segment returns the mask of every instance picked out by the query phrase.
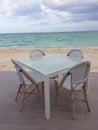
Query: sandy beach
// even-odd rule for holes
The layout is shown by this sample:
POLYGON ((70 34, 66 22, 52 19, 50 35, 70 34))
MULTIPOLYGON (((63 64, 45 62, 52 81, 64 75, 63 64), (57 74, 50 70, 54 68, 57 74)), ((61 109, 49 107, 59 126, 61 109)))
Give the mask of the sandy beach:
MULTIPOLYGON (((0 71, 11 71, 15 70, 15 69, 12 63, 11 62, 11 58, 16 59, 28 58, 29 56, 29 52, 30 54, 31 49, 1 49, 0 52, 0 71)), ((98 49, 85 48, 80 50, 82 51, 84 56, 84 60, 92 61, 91 62, 91 71, 94 72, 98 72, 98 49)), ((40 49, 43 50, 46 54, 51 53, 62 53, 66 55, 71 49, 68 49, 64 48, 62 49, 40 49)))

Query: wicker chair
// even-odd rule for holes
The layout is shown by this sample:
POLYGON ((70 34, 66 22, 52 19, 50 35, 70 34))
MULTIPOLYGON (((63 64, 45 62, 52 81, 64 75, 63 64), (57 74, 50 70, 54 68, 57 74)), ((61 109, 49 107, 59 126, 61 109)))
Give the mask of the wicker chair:
POLYGON ((57 103, 57 96, 60 96, 59 93, 60 95, 60 92, 66 96, 69 96, 67 97, 71 98, 72 102, 72 115, 73 119, 76 119, 76 106, 75 102, 76 100, 80 100, 85 102, 87 106, 88 112, 90 112, 90 109, 87 98, 87 94, 88 80, 90 68, 90 62, 83 62, 73 67, 69 70, 63 75, 61 75, 56 79, 54 80, 55 84, 56 95, 55 99, 57 103), (84 97, 85 98, 81 99, 78 97, 80 93, 81 91, 84 97), (63 90, 61 91, 59 90, 63 90))
POLYGON ((29 55, 29 58, 32 58, 30 59, 35 58, 39 58, 45 55, 45 53, 43 51, 39 50, 32 50, 29 55))
POLYGON ((69 51, 67 55, 68 56, 77 57, 78 58, 83 59, 83 52, 82 54, 81 50, 77 49, 72 49, 74 50, 69 51))
POLYGON ((44 82, 39 79, 35 77, 29 73, 31 71, 27 69, 28 70, 24 69, 25 68, 21 65, 20 65, 18 61, 11 59, 11 60, 14 65, 16 69, 17 75, 20 81, 19 89, 18 89, 15 100, 17 100, 17 98, 20 92, 21 96, 21 97, 19 105, 19 111, 21 111, 23 107, 23 102, 32 94, 37 94, 38 96, 39 92, 39 86, 42 86, 42 90, 44 87, 44 82))

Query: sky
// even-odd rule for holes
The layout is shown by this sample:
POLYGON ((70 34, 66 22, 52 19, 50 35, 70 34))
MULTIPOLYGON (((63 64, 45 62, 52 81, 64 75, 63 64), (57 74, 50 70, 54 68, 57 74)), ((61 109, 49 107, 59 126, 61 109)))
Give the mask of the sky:
POLYGON ((32 32, 57 32, 76 31, 97 31, 98 29, 98 0, 0 0, 0 33, 13 33, 32 32))

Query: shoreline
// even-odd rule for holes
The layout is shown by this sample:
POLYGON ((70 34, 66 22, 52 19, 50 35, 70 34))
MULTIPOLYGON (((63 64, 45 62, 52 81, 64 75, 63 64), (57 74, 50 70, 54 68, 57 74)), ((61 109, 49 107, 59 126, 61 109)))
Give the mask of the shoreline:
POLYGON ((36 49, 41 49, 41 50, 45 49, 43 50, 48 49, 66 49, 64 50, 69 49, 81 49, 79 50, 84 49, 98 49, 98 46, 93 47, 95 46, 92 47, 90 46, 88 47, 59 47, 61 48, 57 47, 25 47, 27 48, 23 47, 24 48, 21 47, 17 48, 19 47, 15 48, 11 48, 5 47, 0 47, 0 50, 30 50, 33 49, 31 50, 36 49))
MULTIPOLYGON (((11 71, 15 70, 15 69, 12 63, 11 62, 11 58, 15 59, 19 59, 28 58, 29 56, 30 51, 33 49, 35 49, 35 48, 30 48, 32 49, 27 48, 23 49, 24 48, 20 49, 22 48, 16 49, 18 48, 12 49, 1 49, 0 47, 0 71, 11 71)), ((80 48, 80 49, 83 53, 84 57, 84 61, 85 60, 91 61, 91 71, 94 72, 98 72, 98 48, 80 48)), ((72 51, 72 48, 36 48, 37 49, 39 50, 39 49, 44 51, 46 54, 51 53, 61 53, 66 55, 71 49, 72 51)))

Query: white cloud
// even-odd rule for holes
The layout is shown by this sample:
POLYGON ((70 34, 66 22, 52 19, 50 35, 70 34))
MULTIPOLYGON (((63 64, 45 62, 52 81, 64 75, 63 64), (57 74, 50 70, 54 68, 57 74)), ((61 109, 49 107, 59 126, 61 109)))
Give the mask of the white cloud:
POLYGON ((53 21, 57 21, 58 24, 58 20, 59 22, 62 21, 63 18, 65 22, 66 21, 70 19, 72 17, 70 13, 65 11, 60 11, 60 12, 57 10, 50 9, 50 8, 46 6, 41 4, 41 8, 43 13, 45 13, 45 19, 47 16, 47 19, 51 19, 53 23, 56 23, 56 22, 53 21), (61 20, 60 21, 60 19, 61 19, 61 20))
POLYGON ((0 14, 2 14, 6 13, 9 8, 9 5, 8 0, 1 0, 0 3, 0 14))
POLYGON ((70 4, 79 3, 83 4, 94 3, 98 3, 98 0, 43 0, 44 2, 50 5, 55 6, 62 6, 70 4))
MULTIPOLYGON (((51 5, 59 6, 68 4, 72 1, 69 0, 43 0, 50 5, 51 5)), ((73 0, 75 1, 77 0, 73 0)))
POLYGON ((13 5, 16 7, 28 7, 35 3, 37 1, 35 0, 13 0, 13 5))
POLYGON ((49 14, 49 13, 53 13, 53 11, 46 6, 42 4, 41 3, 41 7, 42 11, 49 14))
POLYGON ((10 29, 9 26, 13 28, 12 30, 18 30, 21 26, 22 30, 37 30, 43 29, 42 30, 42 31, 47 30, 63 30, 63 31, 69 28, 69 30, 73 28, 75 29, 75 27, 79 29, 79 26, 82 30, 83 29, 82 25, 84 25, 86 29, 87 28, 96 28, 94 27, 98 25, 98 0, 0 0, 0 29, 6 27, 6 29, 4 30, 10 29), (96 23, 95 26, 91 25, 95 23, 96 23), (88 23, 88 27, 87 25, 88 23))

